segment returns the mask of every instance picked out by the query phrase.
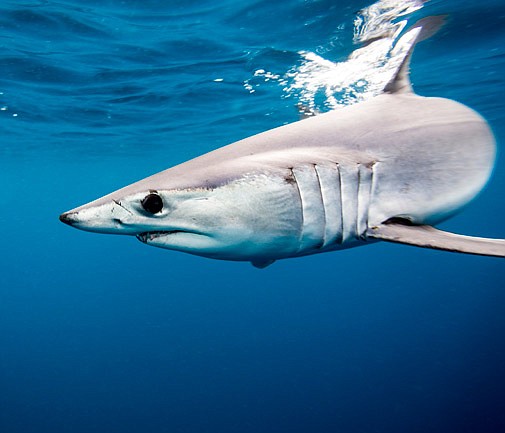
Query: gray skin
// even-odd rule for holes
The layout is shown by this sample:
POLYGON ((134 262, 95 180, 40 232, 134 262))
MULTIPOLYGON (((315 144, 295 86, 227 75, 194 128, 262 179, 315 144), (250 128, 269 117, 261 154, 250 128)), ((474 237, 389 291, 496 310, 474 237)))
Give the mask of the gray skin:
MULTIPOLYGON (((494 138, 485 120, 470 108, 449 99, 420 97, 412 92, 408 78, 409 53, 394 79, 385 87, 385 93, 371 100, 264 132, 216 150, 137 182, 90 203, 62 214, 60 218, 63 222, 87 231, 133 235, 146 244, 218 259, 248 261, 261 268, 278 259, 294 257, 363 245, 377 239, 469 253, 504 256, 505 248, 502 240, 491 240, 491 249, 478 238, 459 239, 456 247, 443 232, 437 240, 424 227, 444 220, 465 206, 485 186, 493 167, 496 149, 494 138), (163 209, 145 210, 143 203, 149 194, 159 196, 163 209), (394 232, 399 225, 403 231, 394 232)), ((421 30, 418 40, 424 39, 423 30, 433 25, 433 19, 420 22, 414 29, 421 30)))

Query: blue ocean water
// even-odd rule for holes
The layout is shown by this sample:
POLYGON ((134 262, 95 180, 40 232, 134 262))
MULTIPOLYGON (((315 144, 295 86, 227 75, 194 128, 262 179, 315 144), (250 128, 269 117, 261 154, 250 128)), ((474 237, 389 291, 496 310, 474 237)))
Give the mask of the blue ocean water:
MULTIPOLYGON (((505 432, 505 267, 501 259, 460 255, 381 243, 351 250, 278 262, 261 271, 246 263, 221 262, 148 247, 129 237, 97 235, 74 230, 58 222, 58 214, 127 184, 230 142, 299 119, 296 105, 305 95, 287 92, 282 77, 292 81, 303 61, 300 51, 312 52, 338 63, 354 51, 353 24, 357 13, 373 1, 288 0, 284 1, 103 0, 4 0, 0 5, 0 181, 2 185, 0 275, 0 433, 157 432, 183 433, 378 432, 505 432)), ((457 99, 480 112, 493 127, 500 149, 493 176, 484 191, 462 212, 442 225, 451 232, 504 238, 505 143, 505 5, 502 0, 476 1, 432 1, 406 16, 410 23, 423 16, 442 13, 450 16, 444 29, 416 49, 411 67, 416 93, 457 99)), ((317 108, 326 109, 324 97, 317 108)))

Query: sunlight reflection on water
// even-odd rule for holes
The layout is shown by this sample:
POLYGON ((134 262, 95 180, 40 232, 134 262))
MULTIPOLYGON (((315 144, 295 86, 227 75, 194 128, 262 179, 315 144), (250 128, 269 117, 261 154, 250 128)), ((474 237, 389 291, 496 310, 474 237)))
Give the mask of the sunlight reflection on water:
MULTIPOLYGON (((408 23, 407 19, 396 21, 401 17, 409 15, 423 7, 423 2, 419 0, 402 1, 398 0, 381 0, 358 12, 353 24, 354 42, 363 45, 351 53, 345 61, 333 62, 313 52, 299 51, 300 63, 282 75, 273 73, 264 69, 257 69, 254 73, 254 80, 261 78, 264 82, 275 81, 283 88, 285 98, 294 97, 305 114, 331 110, 339 107, 353 104, 373 97, 381 92, 397 71, 418 33, 418 29, 414 29, 399 37, 408 23)), ((252 93, 262 84, 250 79, 245 82, 245 88, 252 93)))

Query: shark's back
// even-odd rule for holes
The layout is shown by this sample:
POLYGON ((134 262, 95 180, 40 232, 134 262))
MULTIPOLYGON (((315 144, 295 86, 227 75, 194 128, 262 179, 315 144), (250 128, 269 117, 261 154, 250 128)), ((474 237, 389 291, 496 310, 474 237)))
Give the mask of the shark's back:
MULTIPOLYGON (((255 160, 277 167, 295 167, 299 164, 315 164, 330 160, 349 170, 362 164, 372 170, 372 185, 369 221, 379 223, 392 216, 402 216, 416 223, 435 223, 449 216, 474 197, 482 188, 491 173, 495 157, 495 140, 485 120, 470 108, 449 99, 420 97, 414 94, 384 94, 369 101, 264 132, 202 156, 184 164, 179 179, 185 188, 193 183, 201 185, 205 177, 216 182, 221 164, 232 161, 238 172, 247 169, 243 166, 255 160)), ((229 163, 221 182, 226 183, 226 176, 234 176, 229 163)))

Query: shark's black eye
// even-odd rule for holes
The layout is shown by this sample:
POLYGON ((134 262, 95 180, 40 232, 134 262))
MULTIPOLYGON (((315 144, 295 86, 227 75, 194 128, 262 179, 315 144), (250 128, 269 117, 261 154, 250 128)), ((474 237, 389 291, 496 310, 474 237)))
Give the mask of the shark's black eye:
POLYGON ((142 207, 148 212, 154 214, 161 212, 163 208, 163 202, 161 198, 158 194, 154 193, 150 193, 141 201, 142 207))

